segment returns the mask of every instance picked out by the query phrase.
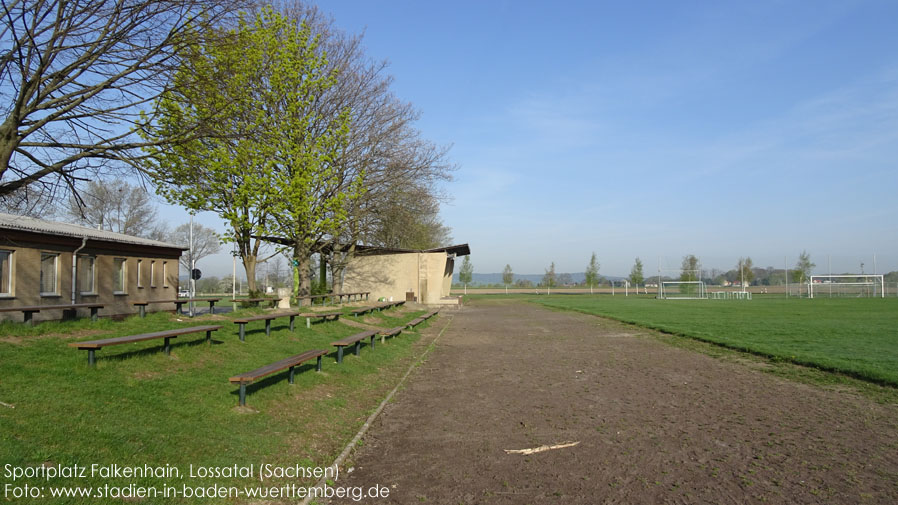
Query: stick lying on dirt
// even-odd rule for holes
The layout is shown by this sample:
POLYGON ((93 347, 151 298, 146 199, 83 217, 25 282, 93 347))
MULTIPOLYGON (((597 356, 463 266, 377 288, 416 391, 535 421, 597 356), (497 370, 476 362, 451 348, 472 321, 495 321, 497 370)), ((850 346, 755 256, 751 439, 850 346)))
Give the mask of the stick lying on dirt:
POLYGON ((15 406, 11 404, 10 404, 0 401, 0 405, 13 409, 15 408, 15 406))
POLYGON ((551 446, 545 445, 534 448, 523 449, 517 450, 503 450, 508 454, 522 454, 527 455, 546 451, 551 450, 572 447, 577 445, 581 442, 577 441, 578 442, 572 442, 553 445, 551 446))

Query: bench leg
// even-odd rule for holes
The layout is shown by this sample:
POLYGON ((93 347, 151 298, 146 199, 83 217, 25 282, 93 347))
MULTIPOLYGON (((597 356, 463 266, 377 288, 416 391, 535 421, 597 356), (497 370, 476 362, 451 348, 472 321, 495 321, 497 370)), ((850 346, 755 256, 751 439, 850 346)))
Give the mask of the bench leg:
POLYGON ((317 357, 316 372, 321 372, 322 368, 322 357, 320 356, 317 357))
POLYGON ((360 352, 361 342, 360 340, 358 341, 356 341, 354 348, 354 353, 356 356, 360 356, 360 352))
POLYGON ((240 341, 245 341, 245 323, 238 323, 239 329, 239 337, 240 341))
POLYGON ((88 362, 89 366, 94 367, 95 367, 95 349, 88 349, 88 362))
POLYGON ((240 384, 239 395, 239 406, 245 406, 246 404, 246 384, 242 383, 240 384))
POLYGON ((140 305, 139 307, 138 305, 139 313, 139 317, 141 318, 145 318, 146 314, 146 306, 142 305, 140 305))
POLYGON ((214 316, 214 308, 215 302, 210 301, 210 314, 213 314, 214 316))
POLYGON ((170 337, 168 337, 164 339, 164 350, 165 354, 170 355, 171 346, 170 345, 170 337))
POLYGON ((387 337, 383 334, 380 335, 381 339, 381 343, 384 344, 385 342, 385 338, 387 337))
POLYGON ((93 307, 89 310, 91 310, 91 319, 94 323, 95 322, 98 320, 98 309, 97 307, 93 307))
POLYGON ((310 324, 311 318, 309 317, 307 317, 306 320, 307 329, 310 329, 310 324))
POLYGON ((295 331, 294 328, 294 322, 295 316, 290 316, 289 321, 289 327, 291 332, 295 331))
POLYGON ((183 302, 180 303, 176 302, 176 311, 177 315, 183 315, 182 310, 183 302))
POLYGON ((271 329, 271 321, 270 319, 265 321, 265 326, 266 336, 270 337, 271 329))
POLYGON ((24 323, 34 326, 34 322, 33 317, 34 312, 32 311, 23 311, 24 317, 24 323))
POLYGON ((339 346, 338 348, 337 363, 342 363, 343 359, 343 346, 339 346))
POLYGON ((289 369, 288 382, 290 385, 294 384, 295 367, 291 366, 289 369))
POLYGON ((372 350, 373 350, 375 346, 376 334, 371 336, 371 340, 370 345, 372 350))
POLYGON ((211 345, 211 336, 212 332, 211 330, 206 332, 206 339, 207 345, 211 345))

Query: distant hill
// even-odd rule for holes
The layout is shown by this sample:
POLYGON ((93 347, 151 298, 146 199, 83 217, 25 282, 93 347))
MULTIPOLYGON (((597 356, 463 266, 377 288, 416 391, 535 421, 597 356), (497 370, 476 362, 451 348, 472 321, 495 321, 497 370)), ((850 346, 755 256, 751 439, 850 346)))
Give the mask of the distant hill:
MULTIPOLYGON (((472 285, 487 285, 491 284, 498 285, 502 285, 502 273, 472 273, 472 285)), ((514 276, 514 281, 516 282, 521 279, 525 279, 530 281, 535 285, 542 281, 544 274, 516 274, 514 276)), ((585 280, 585 272, 579 272, 575 273, 569 273, 574 283, 583 283, 585 280)), ((615 276, 608 276, 602 275, 603 279, 608 279, 616 281, 623 280, 625 277, 615 276)), ((453 283, 459 283, 458 272, 454 272, 453 277, 453 283)), ((555 275, 559 275, 563 272, 559 272, 555 275)))

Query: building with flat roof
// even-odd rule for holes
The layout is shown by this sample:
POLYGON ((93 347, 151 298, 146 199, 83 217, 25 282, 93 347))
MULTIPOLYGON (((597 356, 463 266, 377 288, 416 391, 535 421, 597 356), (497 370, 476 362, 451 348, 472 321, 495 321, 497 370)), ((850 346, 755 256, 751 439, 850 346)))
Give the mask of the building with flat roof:
MULTIPOLYGON (((97 303, 105 306, 98 312, 102 316, 118 316, 137 313, 134 302, 176 299, 178 292, 178 263, 184 247, 168 243, 70 224, 0 213, 0 309, 27 306, 97 303)), ((60 319, 60 311, 47 311, 34 314, 34 320, 60 319)), ((22 320, 22 315, 15 312, 0 312, 0 320, 22 320)), ((171 308, 160 304, 148 306, 152 309, 171 308)))
POLYGON ((342 293, 369 292, 372 299, 384 298, 395 300, 405 300, 411 297, 420 303, 431 305, 448 304, 457 304, 459 299, 449 297, 455 260, 459 256, 470 255, 470 249, 467 244, 424 250, 395 249, 365 246, 357 246, 354 257, 348 262, 343 271, 342 293))

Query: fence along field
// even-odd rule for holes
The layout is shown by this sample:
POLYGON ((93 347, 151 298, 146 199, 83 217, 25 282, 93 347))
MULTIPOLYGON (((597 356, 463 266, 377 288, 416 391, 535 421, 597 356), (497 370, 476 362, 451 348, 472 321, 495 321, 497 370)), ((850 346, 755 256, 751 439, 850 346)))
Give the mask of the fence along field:
POLYGON ((647 297, 584 296, 532 296, 528 300, 548 306, 603 316, 649 328, 690 337, 736 349, 848 375, 885 385, 898 386, 898 298, 824 298, 806 299, 756 296, 752 301, 729 300, 688 300, 668 302, 647 297))

